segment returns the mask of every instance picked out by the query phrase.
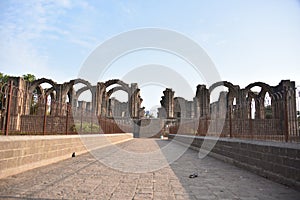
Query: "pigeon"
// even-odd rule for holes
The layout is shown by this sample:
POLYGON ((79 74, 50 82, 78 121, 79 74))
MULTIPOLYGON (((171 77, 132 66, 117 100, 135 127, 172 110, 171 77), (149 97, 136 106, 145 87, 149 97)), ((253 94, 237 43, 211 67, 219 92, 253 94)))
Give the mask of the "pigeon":
POLYGON ((194 178, 198 177, 198 173, 196 172, 192 174, 188 177, 190 178, 194 178))
POLYGON ((75 157, 76 156, 74 151, 72 154, 72 157, 75 157))

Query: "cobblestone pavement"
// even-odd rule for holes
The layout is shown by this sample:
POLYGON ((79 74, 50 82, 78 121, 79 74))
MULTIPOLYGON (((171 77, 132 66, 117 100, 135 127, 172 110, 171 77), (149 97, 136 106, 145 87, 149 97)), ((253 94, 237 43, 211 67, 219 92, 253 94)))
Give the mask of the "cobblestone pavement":
MULTIPOLYGON (((129 173, 123 172, 110 168, 98 161, 95 157, 88 153, 53 164, 35 169, 0 180, 0 199, 123 199, 191 199, 285 199, 289 199, 293 200, 300 199, 300 193, 294 190, 268 180, 210 157, 207 157, 201 160, 198 157, 198 152, 189 149, 177 160, 171 164, 157 171, 141 173, 129 173), (199 173, 197 178, 189 178, 189 175, 195 172, 199 173)), ((120 147, 129 151, 141 153, 156 150, 170 142, 166 140, 144 139, 134 139, 117 145, 120 147)), ((182 148, 180 145, 172 143, 175 148, 182 148)), ((97 151, 106 152, 104 148, 97 151)), ((129 158, 128 162, 132 162, 129 158)))

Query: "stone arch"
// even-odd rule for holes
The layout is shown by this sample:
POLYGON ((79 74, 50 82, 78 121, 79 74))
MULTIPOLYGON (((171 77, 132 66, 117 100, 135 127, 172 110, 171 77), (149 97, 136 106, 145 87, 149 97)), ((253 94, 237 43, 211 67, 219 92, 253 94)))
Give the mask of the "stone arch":
POLYGON ((69 104, 72 105, 73 112, 75 112, 77 109, 77 105, 79 96, 84 92, 88 90, 90 90, 92 98, 91 107, 92 110, 95 110, 96 100, 96 92, 90 82, 80 78, 77 79, 74 79, 72 80, 67 83, 63 84, 62 98, 65 99, 66 99, 67 96, 69 100, 69 104), (74 86, 77 84, 81 84, 85 85, 85 86, 75 91, 74 86))
POLYGON ((217 82, 213 84, 209 87, 209 93, 210 93, 216 88, 220 86, 224 86, 228 88, 229 90, 233 90, 231 91, 235 93, 237 92, 237 88, 235 87, 238 87, 234 85, 230 82, 226 81, 220 81, 218 82, 217 82))
MULTIPOLYGON (((110 116, 115 112, 113 109, 113 107, 121 112, 120 109, 130 115, 132 115, 131 107, 130 106, 132 102, 132 98, 131 96, 133 95, 131 89, 129 85, 122 81, 118 79, 107 80, 103 85, 103 92, 105 97, 106 107, 105 109, 106 115, 110 116), (122 110, 124 109, 124 105, 123 108, 119 108, 119 106, 113 106, 113 100, 109 98, 113 93, 120 90, 126 92, 128 96, 128 102, 127 102, 125 107, 127 107, 126 111, 122 110), (108 86, 109 87, 113 85, 118 85, 112 88, 108 91, 107 90, 108 86)), ((116 101, 115 103, 117 103, 116 101)), ((120 104, 119 102, 118 104, 120 104)))
POLYGON ((63 93, 63 95, 69 95, 69 99, 71 96, 70 92, 71 93, 73 92, 72 89, 73 91, 73 86, 80 83, 86 86, 82 88, 85 88, 85 90, 80 93, 77 97, 83 92, 89 89, 91 90, 91 93, 93 93, 92 88, 92 86, 90 82, 80 78, 79 78, 77 79, 72 80, 67 83, 64 84, 63 93))
POLYGON ((81 83, 89 87, 93 87, 92 86, 90 82, 80 78, 72 80, 74 81, 74 84, 73 85, 80 83, 81 83))
POLYGON ((118 86, 116 87, 115 87, 111 89, 107 92, 107 96, 110 97, 112 94, 113 93, 117 91, 121 91, 120 90, 124 91, 128 93, 128 91, 122 86, 118 86))
POLYGON ((86 86, 84 87, 83 87, 77 90, 75 95, 76 97, 77 100, 79 96, 84 92, 88 90, 91 90, 93 88, 86 86))
POLYGON ((241 101, 239 95, 239 90, 240 92, 239 86, 235 85, 234 86, 231 82, 225 81, 220 81, 211 85, 208 90, 209 91, 209 95, 211 95, 212 91, 218 87, 221 86, 228 88, 228 93, 222 92, 221 91, 220 96, 217 104, 215 103, 212 104, 212 107, 214 107, 214 110, 219 110, 217 115, 221 116, 225 116, 226 118, 234 116, 238 117, 238 110, 240 106, 241 101), (233 105, 233 102, 235 102, 235 105, 233 105), (218 108, 215 107, 217 106, 218 108))
POLYGON ((57 90, 56 87, 57 87, 57 83, 50 79, 42 78, 40 79, 38 79, 34 81, 30 84, 29 91, 29 93, 32 93, 36 88, 38 86, 44 83, 48 83, 49 84, 56 90, 57 90))
POLYGON ((245 87, 245 91, 247 92, 251 90, 251 88, 255 87, 256 86, 260 87, 262 88, 259 94, 258 93, 258 97, 262 98, 261 97, 265 98, 264 97, 267 92, 268 92, 271 98, 273 98, 273 88, 269 85, 265 83, 261 82, 254 82, 256 83, 252 83, 245 87))
POLYGON ((123 87, 125 89, 123 90, 129 93, 130 89, 129 85, 122 81, 118 79, 111 79, 113 80, 109 80, 104 83, 105 88, 106 88, 112 85, 117 84, 123 87))
MULTIPOLYGON (((57 92, 56 93, 60 92, 58 90, 58 84, 52 80, 51 79, 41 78, 42 79, 38 79, 30 83, 29 82, 29 86, 27 96, 28 102, 27 100, 25 111, 26 109, 25 113, 29 114, 32 113, 32 98, 33 100, 34 91, 37 90, 37 94, 39 97, 38 103, 40 104, 44 104, 45 103, 46 93, 45 95, 46 91, 41 87, 41 84, 46 83, 50 84, 53 91, 57 92)), ((37 114, 41 114, 43 108, 37 108, 37 114)))
POLYGON ((128 107, 129 111, 128 112, 130 117, 136 118, 139 117, 140 111, 141 97, 140 99, 139 93, 139 89, 136 83, 132 83, 131 85, 127 84, 121 80, 117 79, 112 79, 103 83, 101 82, 97 84, 97 115, 102 116, 107 116, 110 109, 109 106, 110 106, 109 102, 111 101, 109 98, 113 92, 120 90, 122 90, 128 94, 128 107), (115 84, 120 86, 118 86, 114 87, 108 91, 106 91, 108 87, 109 87, 115 84))
MULTIPOLYGON (((271 98, 271 106, 274 113, 274 99, 276 99, 277 95, 274 95, 274 91, 272 87, 269 85, 265 83, 261 82, 254 82, 245 87, 245 95, 249 95, 248 96, 251 94, 253 99, 255 100, 255 118, 264 119, 265 117, 265 106, 264 108, 265 101, 265 97, 266 93, 268 93, 270 98, 271 98), (257 94, 254 93, 250 90, 254 87, 256 87, 256 86, 261 88, 261 91, 257 94)), ((245 97, 249 105, 250 105, 249 98, 245 97)), ((250 108, 251 110, 251 107, 250 108)))
POLYGON ((63 93, 63 95, 67 95, 73 88, 73 86, 80 83, 86 86, 83 88, 87 88, 86 90, 90 89, 92 93, 92 86, 90 82, 80 78, 79 78, 77 79, 72 80, 67 83, 64 84, 63 93))

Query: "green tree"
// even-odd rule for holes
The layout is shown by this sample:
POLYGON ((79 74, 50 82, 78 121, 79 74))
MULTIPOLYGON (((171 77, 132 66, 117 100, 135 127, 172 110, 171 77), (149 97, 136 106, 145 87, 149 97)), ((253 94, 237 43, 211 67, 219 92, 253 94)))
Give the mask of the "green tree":
POLYGON ((2 85, 8 81, 9 76, 4 74, 0 72, 0 84, 2 85))
POLYGON ((36 80, 36 77, 32 74, 26 74, 22 76, 24 80, 29 81, 27 82, 32 82, 36 80))
POLYGON ((2 86, 6 83, 7 83, 9 76, 4 74, 0 72, 0 110, 2 110, 2 109, 5 104, 5 95, 3 93, 2 86))

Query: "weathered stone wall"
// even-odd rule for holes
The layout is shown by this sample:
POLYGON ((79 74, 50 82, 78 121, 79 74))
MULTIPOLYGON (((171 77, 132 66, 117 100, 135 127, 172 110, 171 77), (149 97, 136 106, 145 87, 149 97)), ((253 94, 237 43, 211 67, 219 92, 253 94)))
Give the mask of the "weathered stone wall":
POLYGON ((132 134, 126 133, 128 134, 83 135, 57 136, 2 136, 0 142, 0 178, 1 178, 34 168, 53 163, 70 157, 74 151, 77 155, 88 152, 88 150, 96 149, 98 148, 132 139, 132 134))
MULTIPOLYGON (((278 182, 295 188, 300 190, 300 145, 293 143, 281 143, 273 142, 253 141, 224 138, 218 138, 208 137, 206 140, 206 144, 212 144, 216 142, 216 144, 209 154, 211 156, 231 163, 239 167, 244 168, 264 177, 271 179, 278 182)), ((205 137, 196 136, 178 135, 170 134, 168 139, 172 139, 185 145, 189 145, 189 147, 198 150, 202 145, 205 137)), ((201 147, 205 150, 208 148, 201 147)))

